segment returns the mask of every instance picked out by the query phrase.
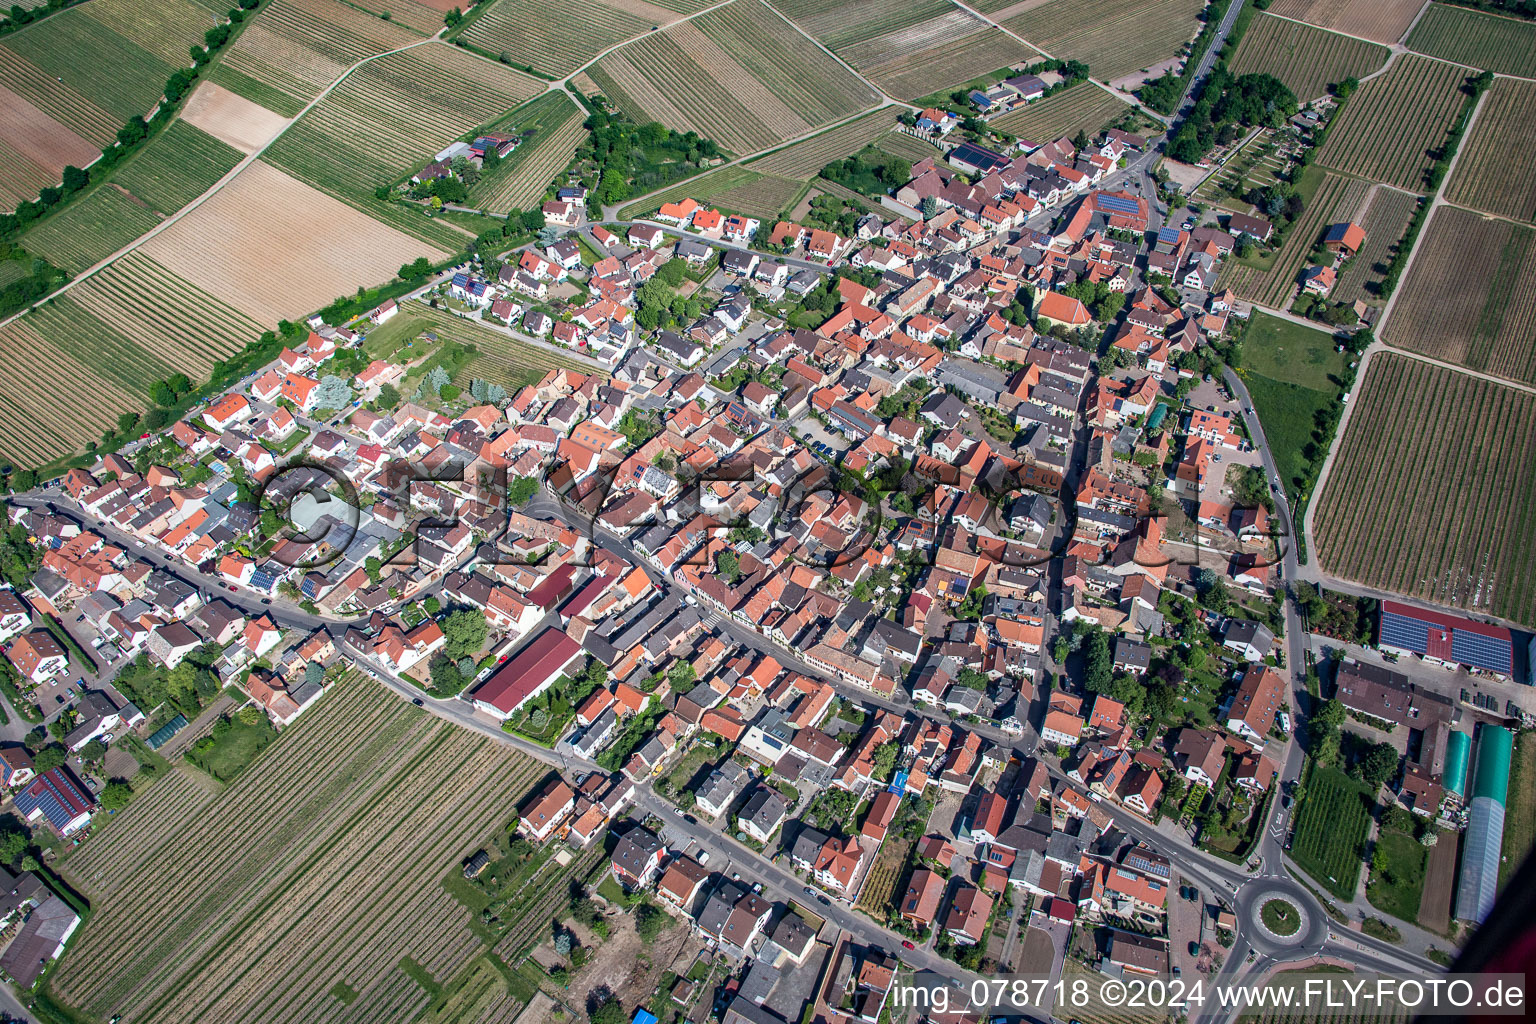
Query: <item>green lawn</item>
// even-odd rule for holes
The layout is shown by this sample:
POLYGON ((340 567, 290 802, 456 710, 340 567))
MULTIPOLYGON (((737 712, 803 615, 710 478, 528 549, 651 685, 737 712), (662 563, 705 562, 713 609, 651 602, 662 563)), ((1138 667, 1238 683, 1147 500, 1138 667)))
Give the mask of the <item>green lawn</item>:
POLYGON ((413 341, 421 332, 430 328, 431 324, 423 319, 399 313, 381 326, 368 326, 363 350, 371 358, 399 362, 404 361, 401 357, 417 358, 427 350, 421 346, 413 346, 412 352, 403 351, 407 343, 413 341))
POLYGON ((1261 421, 1266 439, 1281 477, 1293 502, 1300 498, 1300 488, 1310 485, 1310 480, 1303 479, 1310 460, 1303 450, 1312 443, 1316 411, 1335 402, 1334 394, 1275 379, 1243 369, 1240 374, 1252 398, 1255 410, 1261 421))
POLYGON ((1298 810, 1291 858, 1329 892, 1342 899, 1353 899, 1359 875, 1365 839, 1369 826, 1373 799, 1363 786, 1336 769, 1311 763, 1304 781, 1305 793, 1298 810))
POLYGON ((246 724, 237 716, 216 724, 212 734, 201 739, 185 755, 188 761, 220 781, 228 783, 253 761, 259 753, 276 738, 277 734, 269 719, 264 714, 253 724, 246 724))
POLYGON ((1383 828, 1378 838, 1370 880, 1367 887, 1367 897, 1373 906, 1401 920, 1414 922, 1419 911, 1429 851, 1410 833, 1392 827, 1383 828))
POLYGON ((1277 380, 1324 392, 1335 390, 1337 386, 1328 378, 1343 372, 1347 365, 1347 355, 1336 351, 1332 335, 1325 331, 1308 327, 1255 310, 1242 343, 1242 368, 1277 380))

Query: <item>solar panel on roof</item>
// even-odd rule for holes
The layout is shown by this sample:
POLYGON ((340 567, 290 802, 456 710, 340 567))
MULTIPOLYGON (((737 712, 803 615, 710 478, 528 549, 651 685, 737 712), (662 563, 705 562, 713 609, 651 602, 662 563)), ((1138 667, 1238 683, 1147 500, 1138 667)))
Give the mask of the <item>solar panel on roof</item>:
POLYGON ((1096 200, 1097 205, 1100 210, 1117 213, 1139 213, 1139 207, 1135 200, 1121 196, 1101 193, 1096 200))

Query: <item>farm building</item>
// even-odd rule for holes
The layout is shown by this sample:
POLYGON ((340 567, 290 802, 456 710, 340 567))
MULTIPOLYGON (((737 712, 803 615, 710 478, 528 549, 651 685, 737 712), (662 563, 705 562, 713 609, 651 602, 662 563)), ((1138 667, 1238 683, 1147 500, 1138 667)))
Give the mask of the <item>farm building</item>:
POLYGON ((58 767, 43 773, 14 796, 15 809, 29 822, 45 821, 60 837, 67 837, 90 822, 95 799, 67 767, 58 767))
POLYGON ((1456 899, 1455 915, 1457 919, 1480 923, 1492 909, 1497 891, 1513 735, 1507 729, 1484 724, 1479 732, 1476 764, 1456 899))
POLYGON ((971 142, 965 142, 950 151, 947 158, 950 164, 968 174, 985 174, 999 169, 1008 165, 1009 161, 1006 156, 971 142))
POLYGON ((549 628, 476 689, 471 696, 475 705, 503 720, 510 718, 524 702, 544 691, 582 651, 580 645, 559 630, 549 628))
POLYGON ((1513 638, 1508 629, 1477 622, 1464 617, 1418 608, 1394 600, 1385 600, 1381 603, 1378 644, 1384 651, 1401 654, 1415 653, 1426 660, 1446 664, 1460 664, 1469 668, 1487 671, 1508 678, 1513 673, 1513 638))
POLYGON ((1330 251, 1351 256, 1357 253, 1366 240, 1364 229, 1355 223, 1345 222, 1331 225, 1324 236, 1323 245, 1330 251))

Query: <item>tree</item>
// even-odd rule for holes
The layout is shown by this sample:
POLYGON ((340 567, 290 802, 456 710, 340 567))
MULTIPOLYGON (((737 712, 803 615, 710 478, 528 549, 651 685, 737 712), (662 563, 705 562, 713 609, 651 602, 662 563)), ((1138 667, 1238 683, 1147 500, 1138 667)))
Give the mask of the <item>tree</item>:
POLYGON ((635 923, 637 932, 643 943, 650 944, 665 929, 667 922, 665 913, 653 904, 647 901, 640 904, 636 909, 635 923))
POLYGON ((87 762, 95 762, 104 757, 107 751, 106 745, 99 739, 92 739, 79 752, 80 756, 87 762))
POLYGON ((441 627, 446 639, 444 653, 447 658, 454 660, 477 652, 484 643, 488 633, 487 621, 482 613, 474 610, 466 609, 451 613, 443 619, 441 627))
POLYGON ((394 386, 386 383, 379 388, 378 404, 382 407, 387 409, 397 407, 402 399, 400 393, 394 386))
POLYGON ((1362 779, 1374 790, 1389 780, 1397 769, 1399 756, 1396 750, 1391 744, 1383 742, 1374 744, 1368 748, 1361 760, 1359 765, 1362 779))
POLYGON ((274 536, 281 531, 281 522, 275 510, 266 507, 261 513, 261 527, 263 536, 269 538, 274 536))
POLYGON ((67 760, 67 753, 61 744, 53 743, 38 750, 33 759, 35 771, 40 774, 63 765, 67 760))
POLYGON ((63 168, 62 177, 62 188, 67 193, 74 193, 89 183, 90 177, 87 171, 73 165, 69 165, 63 168))
POLYGON ((537 494, 539 486, 536 478, 524 476, 519 476, 513 480, 508 489, 508 499, 511 504, 518 507, 523 506, 537 494))
POLYGON ((13 864, 28 851, 31 843, 31 835, 19 822, 17 818, 11 815, 0 818, 0 860, 7 864, 13 864))
POLYGON ((430 671, 433 687, 438 693, 456 694, 464 688, 466 681, 453 660, 447 657, 438 657, 431 663, 430 671))
POLYGON ((1108 640, 1102 630, 1094 629, 1088 636, 1086 643, 1085 660, 1086 664, 1085 685, 1086 689, 1094 693, 1109 693, 1113 684, 1113 662, 1108 640))
POLYGON ((418 394, 428 393, 437 396, 441 394, 443 388, 451 385, 451 379, 447 371, 441 366, 434 366, 423 378, 418 394))
POLYGON ((628 1024, 623 1008, 617 997, 609 995, 605 1000, 590 1008, 588 1013, 590 1024, 628 1024))
POLYGON ((305 666, 305 679, 306 683, 317 686, 323 683, 325 672, 325 667, 318 661, 309 661, 305 666))
POLYGON ((352 401, 352 391, 346 380, 336 374, 328 374, 321 379, 313 394, 315 408, 334 410, 345 408, 352 401))
POLYGON ((873 758, 874 777, 880 781, 889 780, 893 775, 901 744, 895 740, 890 740, 879 745, 874 751, 873 758))
POLYGON ((554 949, 557 954, 562 957, 568 957, 573 947, 573 942, 570 933, 562 929, 555 937, 554 942, 554 949))
POLYGON ((158 381, 150 386, 150 396, 152 401, 161 406, 169 406, 175 404, 176 396, 167 381, 158 381))
POLYGON ((120 779, 115 779, 108 782, 99 796, 99 803, 102 808, 108 811, 113 811, 121 809, 127 806, 133 798, 133 790, 128 783, 120 779))
POLYGON ((370 554, 365 560, 364 567, 367 574, 372 584, 376 585, 380 582, 382 571, 382 564, 379 558, 370 554))
POLYGON ((717 574, 730 583, 734 583, 740 577, 739 558, 735 552, 727 550, 719 553, 716 557, 715 569, 717 574))
POLYGON ((1314 730, 1322 729, 1327 730, 1337 729, 1342 723, 1346 714, 1346 710, 1343 704, 1336 699, 1331 699, 1324 702, 1312 715, 1311 724, 1314 730))

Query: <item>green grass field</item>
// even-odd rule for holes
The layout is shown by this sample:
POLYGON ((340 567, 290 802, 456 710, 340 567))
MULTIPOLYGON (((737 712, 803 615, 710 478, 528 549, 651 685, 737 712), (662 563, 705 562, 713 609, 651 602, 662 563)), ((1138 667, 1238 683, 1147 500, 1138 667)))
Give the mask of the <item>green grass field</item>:
POLYGON ((1404 921, 1414 922, 1418 916, 1423 890, 1429 851, 1411 834, 1392 827, 1384 827, 1378 835, 1370 879, 1367 886, 1367 896, 1372 905, 1404 921))
POLYGON ((238 718, 230 718, 226 732, 216 723, 215 734, 198 741, 185 755, 188 761, 221 782, 229 783, 254 760, 278 735, 264 713, 255 724, 246 724, 238 718))
POLYGON ((240 161, 241 153, 197 128, 178 120, 148 143, 103 184, 26 232, 24 246, 75 274, 124 247, 205 192, 240 161))
POLYGON ((1291 858, 1328 891, 1342 899, 1354 899, 1373 799, 1363 786, 1336 769, 1315 764, 1310 765, 1305 781, 1305 796, 1298 811, 1291 858))
POLYGON ((1256 373, 1240 371, 1262 425, 1278 471, 1293 501, 1299 499, 1305 471, 1309 462, 1301 450, 1313 442, 1314 418, 1317 411, 1335 401, 1332 394, 1278 380, 1256 373))
POLYGON ((1347 366, 1346 355, 1336 351, 1331 333, 1298 324, 1293 321, 1254 311, 1242 346, 1242 369, 1314 390, 1331 391, 1337 387, 1328 377, 1341 373, 1347 366))
POLYGON ((1536 843, 1536 733, 1524 731, 1517 736, 1511 761, 1500 869, 1500 888, 1515 874, 1536 843))

